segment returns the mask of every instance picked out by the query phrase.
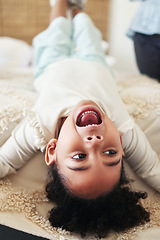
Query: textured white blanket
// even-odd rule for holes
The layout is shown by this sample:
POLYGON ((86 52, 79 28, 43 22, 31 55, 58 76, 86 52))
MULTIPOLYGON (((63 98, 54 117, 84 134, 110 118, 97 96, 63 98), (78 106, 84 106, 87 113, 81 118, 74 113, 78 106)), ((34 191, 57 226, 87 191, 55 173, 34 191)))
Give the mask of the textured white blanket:
MULTIPOLYGON (((18 171, 16 175, 9 176, 8 178, 0 180, 0 223, 13 228, 50 239, 61 240, 80 240, 81 237, 62 230, 51 227, 47 219, 47 212, 53 205, 48 202, 45 193, 45 186, 47 174, 47 168, 44 162, 44 154, 38 153, 35 157, 28 162, 28 164, 18 171)), ((160 84, 151 79, 145 77, 147 76, 116 73, 118 81, 119 91, 122 98, 129 112, 144 131, 146 135, 149 139, 152 146, 160 156, 160 84)), ((27 68, 22 70, 16 69, 4 70, 0 72, 0 146, 8 138, 12 130, 24 116, 25 111, 30 111, 37 97, 32 87, 33 76, 32 75, 32 69, 27 68)), ((159 239, 160 233, 160 195, 156 193, 137 178, 128 166, 126 166, 128 175, 133 177, 135 181, 132 187, 139 190, 146 190, 149 194, 149 198, 143 201, 144 206, 148 208, 151 213, 151 222, 143 226, 140 226, 119 234, 113 233, 105 239, 141 239, 150 240, 159 239)), ((87 240, 92 239, 96 239, 92 236, 87 236, 87 240)))

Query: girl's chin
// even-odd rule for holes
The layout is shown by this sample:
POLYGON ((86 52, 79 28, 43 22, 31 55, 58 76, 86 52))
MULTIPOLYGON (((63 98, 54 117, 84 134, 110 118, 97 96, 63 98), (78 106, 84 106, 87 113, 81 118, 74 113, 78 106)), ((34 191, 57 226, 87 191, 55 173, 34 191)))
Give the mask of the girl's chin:
POLYGON ((96 107, 100 110, 99 106, 93 101, 91 100, 83 100, 79 102, 75 107, 75 109, 76 109, 87 106, 92 106, 96 107))

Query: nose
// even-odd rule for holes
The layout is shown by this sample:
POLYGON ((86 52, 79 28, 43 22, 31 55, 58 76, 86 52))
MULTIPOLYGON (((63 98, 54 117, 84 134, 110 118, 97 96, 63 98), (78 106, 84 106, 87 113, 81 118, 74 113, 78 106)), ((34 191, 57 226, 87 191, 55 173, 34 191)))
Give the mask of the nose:
POLYGON ((86 143, 97 144, 101 143, 103 140, 103 136, 99 135, 93 135, 91 136, 86 136, 85 139, 86 143))

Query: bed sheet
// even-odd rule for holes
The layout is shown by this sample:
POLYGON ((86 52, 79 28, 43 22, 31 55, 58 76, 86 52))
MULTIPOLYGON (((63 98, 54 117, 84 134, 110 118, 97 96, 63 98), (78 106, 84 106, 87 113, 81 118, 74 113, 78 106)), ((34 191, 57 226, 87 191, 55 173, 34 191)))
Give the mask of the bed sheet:
MULTIPOLYGON (((29 161, 23 168, 18 171, 16 175, 12 175, 0 180, 0 224, 8 226, 38 236, 53 240, 82 240, 80 236, 63 230, 59 228, 52 228, 47 218, 48 211, 53 207, 53 203, 48 202, 45 192, 45 187, 47 176, 47 167, 44 162, 44 155, 40 151, 36 156, 29 161)), ((146 77, 146 76, 115 72, 118 86, 119 92, 130 114, 140 126, 150 140, 150 143, 160 156, 160 95, 160 84, 154 80, 146 77)), ((3 68, 0 72, 0 146, 9 137, 12 130, 24 117, 26 112, 30 111, 38 96, 35 92, 32 86, 33 81, 33 67, 26 66, 22 68, 17 67, 3 68)), ((127 175, 135 180, 132 187, 138 190, 147 191, 149 195, 148 199, 143 200, 143 204, 148 208, 151 213, 151 222, 143 226, 140 226, 121 233, 111 233, 106 239, 112 240, 117 239, 137 239, 142 240, 159 239, 160 233, 160 195, 151 189, 146 185, 135 175, 126 163, 127 175)), ((87 236, 86 239, 96 239, 92 236, 87 236)))

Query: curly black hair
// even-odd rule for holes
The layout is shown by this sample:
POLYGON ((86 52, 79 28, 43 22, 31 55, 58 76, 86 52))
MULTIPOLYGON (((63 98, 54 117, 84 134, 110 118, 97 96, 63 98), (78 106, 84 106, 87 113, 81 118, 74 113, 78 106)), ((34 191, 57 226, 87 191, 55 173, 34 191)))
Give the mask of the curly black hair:
POLYGON ((52 178, 46 187, 47 196, 49 200, 53 201, 57 205, 49 213, 49 220, 53 227, 61 227, 61 228, 72 232, 79 233, 84 237, 88 233, 93 234, 99 238, 105 237, 112 231, 120 232, 149 221, 150 219, 150 214, 139 204, 139 200, 147 198, 147 194, 143 192, 139 192, 131 191, 127 185, 128 181, 125 176, 124 169, 122 167, 122 172, 119 184, 113 191, 106 195, 98 197, 97 199, 86 199, 75 196, 70 192, 67 188, 65 183, 63 183, 63 179, 59 173, 55 164, 51 165, 51 172, 52 178))

